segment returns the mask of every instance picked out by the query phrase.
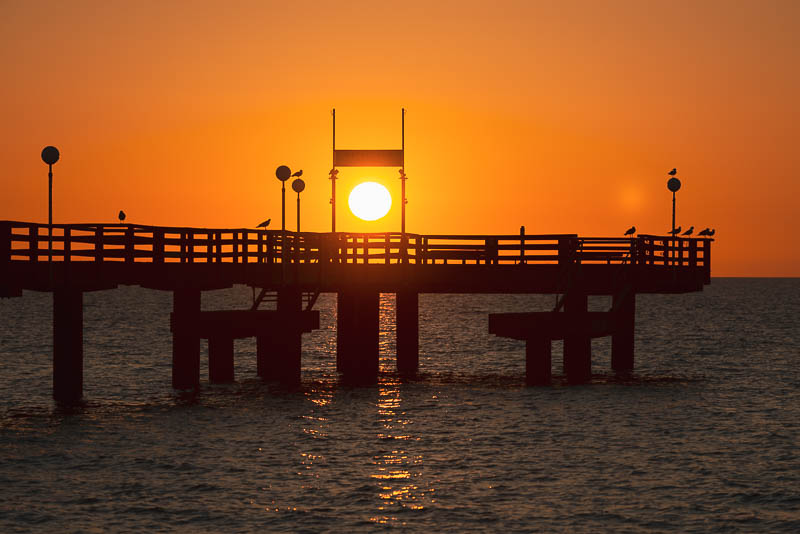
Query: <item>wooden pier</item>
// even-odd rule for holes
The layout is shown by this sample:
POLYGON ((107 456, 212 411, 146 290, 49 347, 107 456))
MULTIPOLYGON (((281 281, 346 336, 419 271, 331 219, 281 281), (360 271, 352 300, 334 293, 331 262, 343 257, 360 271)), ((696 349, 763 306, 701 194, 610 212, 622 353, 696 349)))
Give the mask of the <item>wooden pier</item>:
POLYGON ((561 295, 553 311, 523 314, 491 314, 490 332, 526 341, 527 383, 549 383, 551 371, 550 340, 564 338, 564 370, 570 382, 587 381, 591 371, 591 336, 612 335, 612 368, 622 371, 633 369, 635 294, 697 292, 710 282, 711 240, 644 235, 633 238, 580 237, 574 234, 538 235, 423 235, 407 233, 304 233, 243 229, 210 229, 111 224, 46 225, 0 220, 0 297, 20 297, 24 289, 54 293, 53 395, 60 402, 74 402, 82 397, 82 292, 132 285, 173 292, 173 386, 182 390, 199 386, 199 339, 209 339, 210 382, 233 381, 233 338, 257 337, 258 373, 264 379, 297 385, 301 375, 300 336, 319 327, 319 314, 312 309, 317 295, 324 292, 337 293, 337 368, 347 382, 372 383, 378 378, 378 300, 381 292, 397 294, 397 369, 404 374, 415 374, 418 368, 418 293, 533 293, 561 295), (248 309, 226 312, 200 310, 200 292, 242 283, 260 290, 258 300, 248 309), (586 312, 589 295, 612 295, 612 310, 600 315, 586 312), (266 295, 273 295, 278 305, 276 310, 259 310, 258 305, 266 295))

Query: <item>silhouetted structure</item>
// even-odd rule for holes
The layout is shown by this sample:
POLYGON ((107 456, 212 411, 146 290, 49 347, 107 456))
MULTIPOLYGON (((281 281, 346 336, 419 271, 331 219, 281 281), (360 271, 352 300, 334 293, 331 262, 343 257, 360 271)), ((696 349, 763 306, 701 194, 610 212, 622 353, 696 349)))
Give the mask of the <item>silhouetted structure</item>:
POLYGON ((612 334, 612 366, 619 371, 632 369, 635 294, 698 292, 710 281, 711 240, 643 235, 633 238, 582 238, 573 234, 541 235, 456 235, 305 233, 242 229, 171 228, 121 224, 53 225, 52 242, 47 236, 48 225, 0 220, 0 297, 21 296, 23 289, 54 292, 54 397, 60 401, 73 402, 82 396, 82 293, 126 284, 173 292, 173 386, 181 390, 199 385, 199 339, 208 338, 211 382, 233 380, 233 338, 257 337, 259 376, 291 385, 300 382, 300 342, 302 333, 319 327, 319 314, 311 309, 320 292, 337 292, 337 367, 349 383, 373 383, 378 377, 378 302, 381 291, 397 294, 397 367, 401 373, 414 374, 418 366, 418 293, 538 293, 562 295, 553 311, 524 314, 493 314, 489 326, 495 334, 527 340, 528 382, 548 382, 550 375, 550 340, 564 339, 564 371, 571 382, 587 381, 591 371, 590 337, 612 334), (251 309, 228 312, 200 312, 201 291, 230 287, 236 283, 262 288, 251 309), (588 295, 613 295, 613 308, 603 316, 587 312, 588 295), (277 310, 258 310, 259 304, 272 294, 277 304, 277 310), (49 244, 53 244, 53 263, 46 261, 49 244))

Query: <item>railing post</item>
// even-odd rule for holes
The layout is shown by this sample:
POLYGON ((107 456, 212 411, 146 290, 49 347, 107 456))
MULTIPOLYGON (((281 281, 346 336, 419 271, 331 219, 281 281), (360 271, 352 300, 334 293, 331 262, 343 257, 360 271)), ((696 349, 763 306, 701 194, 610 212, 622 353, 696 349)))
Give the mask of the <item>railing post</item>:
POLYGON ((187 247, 188 263, 194 263, 195 255, 195 242, 194 244, 195 235, 194 231, 188 231, 187 234, 187 247))
POLYGON ((496 265, 499 259, 498 248, 498 238, 494 237, 486 238, 485 242, 485 246, 486 260, 487 264, 496 265))
POLYGON ((692 238, 689 242, 689 267, 693 268, 697 267, 697 240, 692 238))
POLYGON ((7 271, 11 260, 11 236, 12 230, 11 223, 7 222, 2 222, 0 225, 0 280, 5 280, 7 271))
POLYGON ((103 253, 104 249, 103 236, 103 227, 98 225, 95 229, 95 262, 102 263, 104 258, 103 253))
POLYGON ((558 265, 567 265, 575 262, 576 240, 573 238, 558 238, 558 265))
POLYGON ((153 232, 153 242, 152 246, 153 252, 153 262, 159 264, 163 264, 165 255, 164 230, 160 229, 154 229, 153 232))
POLYGON ((708 284, 711 282, 711 239, 706 239, 703 243, 703 265, 705 273, 705 283, 708 284))
POLYGON ((5 266, 10 263, 11 249, 11 238, 12 228, 10 223, 6 222, 2 222, 0 225, 0 271, 3 271, 5 266))
POLYGON ((678 238, 678 248, 677 265, 678 267, 682 267, 684 263, 684 244, 685 240, 681 238, 678 238))
MULTIPOLYGON (((133 228, 129 226, 126 230, 125 237, 126 237, 125 248, 125 263, 132 263, 135 261, 134 252, 134 233, 133 228)), ((66 238, 66 232, 69 231, 65 229, 65 240, 66 238)))
POLYGON ((385 235, 385 264, 388 265, 390 264, 390 249, 391 251, 390 242, 390 237, 388 231, 385 235))
POLYGON ((35 224, 30 224, 28 227, 29 253, 29 261, 33 263, 38 262, 38 236, 39 226, 35 224))
POLYGON ((63 259, 65 263, 71 262, 71 228, 67 226, 64 229, 64 241, 63 252, 64 254, 63 259))

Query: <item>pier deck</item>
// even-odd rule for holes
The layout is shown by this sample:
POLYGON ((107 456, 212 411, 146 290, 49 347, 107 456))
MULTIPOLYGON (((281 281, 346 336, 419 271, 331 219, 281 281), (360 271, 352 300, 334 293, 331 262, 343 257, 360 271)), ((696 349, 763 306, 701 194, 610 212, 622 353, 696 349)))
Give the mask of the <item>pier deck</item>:
POLYGON ((318 327, 319 315, 311 310, 319 292, 337 292, 337 368, 346 380, 358 383, 374 383, 378 369, 378 297, 381 292, 397 293, 397 368, 402 374, 415 374, 418 367, 418 293, 534 293, 563 295, 553 312, 492 317, 491 332, 526 341, 527 380, 531 385, 550 382, 550 340, 564 338, 564 372, 573 383, 589 380, 591 367, 591 336, 612 334, 612 367, 618 371, 632 370, 635 293, 681 293, 699 291, 710 282, 712 240, 646 235, 629 238, 580 237, 574 234, 530 235, 425 235, 406 233, 302 233, 260 230, 158 227, 128 224, 66 224, 51 225, 0 220, 0 297, 18 297, 26 290, 54 292, 53 396, 61 402, 74 402, 82 397, 82 292, 134 285, 173 292, 173 387, 180 389, 199 387, 199 338, 208 338, 211 382, 233 380, 233 338, 252 335, 258 340, 258 375, 287 384, 300 383, 301 334, 318 327), (252 308, 225 314, 199 311, 201 291, 231 287, 239 283, 262 289, 252 308), (588 295, 612 295, 614 303, 606 318, 587 314, 588 295), (272 292, 278 308, 269 315, 258 309, 261 297, 272 292), (600 321, 605 325, 599 335, 591 325, 600 321), (312 295, 304 309, 303 293, 312 295))

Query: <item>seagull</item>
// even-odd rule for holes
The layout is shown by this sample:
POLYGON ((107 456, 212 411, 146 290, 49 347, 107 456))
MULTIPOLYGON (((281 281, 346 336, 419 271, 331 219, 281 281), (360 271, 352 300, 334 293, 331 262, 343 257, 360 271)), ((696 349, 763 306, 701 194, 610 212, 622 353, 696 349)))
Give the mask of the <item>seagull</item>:
POLYGON ((126 215, 124 211, 122 210, 120 210, 118 214, 119 221, 123 223, 126 218, 126 215))
POLYGON ((271 220, 271 218, 270 218, 257 225, 257 228, 265 228, 270 224, 271 220))
POLYGON ((677 235, 681 230, 681 226, 677 226, 679 227, 673 229, 672 231, 671 231, 667 233, 674 236, 677 235))
POLYGON ((698 236, 708 236, 710 231, 710 229, 708 228, 706 228, 704 229, 698 233, 698 236))
POLYGON ((677 172, 675 167, 668 173, 671 176, 675 176, 677 172))
POLYGON ((293 177, 301 177, 303 173, 303 171, 302 169, 296 172, 291 175, 293 177))
POLYGON ((636 231, 636 230, 635 226, 633 226, 627 230, 624 235, 626 236, 631 235, 633 235, 636 231))
POLYGON ((682 235, 685 236, 689 236, 693 233, 694 227, 695 226, 691 226, 690 228, 685 231, 682 235))

